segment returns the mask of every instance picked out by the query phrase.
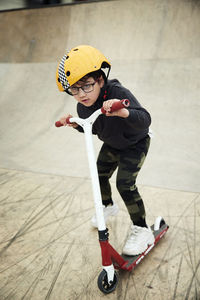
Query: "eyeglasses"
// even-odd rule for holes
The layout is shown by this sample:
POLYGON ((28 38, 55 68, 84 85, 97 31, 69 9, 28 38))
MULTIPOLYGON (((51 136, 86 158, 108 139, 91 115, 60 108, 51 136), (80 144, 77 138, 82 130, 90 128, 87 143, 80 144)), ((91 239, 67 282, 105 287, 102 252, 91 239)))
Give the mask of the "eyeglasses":
POLYGON ((78 94, 80 89, 86 93, 89 93, 93 91, 94 90, 94 86, 96 82, 95 80, 95 82, 86 84, 80 87, 73 87, 73 86, 68 89, 68 90, 73 96, 78 94))

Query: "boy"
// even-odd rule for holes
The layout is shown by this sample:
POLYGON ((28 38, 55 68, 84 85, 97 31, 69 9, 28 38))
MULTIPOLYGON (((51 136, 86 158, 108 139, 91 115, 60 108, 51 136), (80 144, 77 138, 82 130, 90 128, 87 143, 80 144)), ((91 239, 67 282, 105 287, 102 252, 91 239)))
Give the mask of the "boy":
MULTIPOLYGON (((130 232, 122 252, 127 255, 136 255, 144 252, 147 247, 154 242, 154 237, 151 230, 146 224, 144 203, 135 184, 137 176, 147 154, 150 142, 150 138, 148 134, 151 121, 150 115, 139 103, 129 90, 123 87, 118 80, 108 80, 108 77, 111 65, 105 56, 100 51, 90 46, 82 45, 72 49, 63 57, 57 69, 56 78, 58 87, 60 91, 64 91, 73 96, 77 101, 77 111, 80 118, 87 118, 95 111, 103 106, 106 111, 106 115, 100 115, 95 122, 93 126, 93 131, 103 143, 97 161, 97 165, 103 204, 105 221, 112 215, 118 214, 118 208, 117 204, 113 202, 109 180, 115 170, 118 167, 116 186, 128 210, 132 223, 130 232), (110 108, 114 102, 122 99, 128 99, 130 102, 130 106, 111 113, 110 108), (107 77, 102 69, 108 69, 107 77)), ((81 132, 84 130, 78 124, 74 123, 69 125, 81 132)), ((61 124, 66 125, 66 118, 72 115, 66 115, 60 119, 61 124)), ((93 226, 97 227, 95 215, 92 219, 93 226)))

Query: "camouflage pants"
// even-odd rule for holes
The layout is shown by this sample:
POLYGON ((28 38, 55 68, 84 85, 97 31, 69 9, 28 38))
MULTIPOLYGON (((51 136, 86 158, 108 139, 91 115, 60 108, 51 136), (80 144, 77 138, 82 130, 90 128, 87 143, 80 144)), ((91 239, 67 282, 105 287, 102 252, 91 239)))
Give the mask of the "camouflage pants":
POLYGON ((136 184, 136 179, 146 157, 149 148, 150 142, 150 137, 148 136, 134 145, 124 150, 118 150, 111 147, 105 144, 103 144, 98 157, 97 163, 102 199, 103 203, 111 199, 112 199, 111 187, 109 181, 109 180, 113 173, 118 167, 116 182, 117 188, 126 206, 130 216, 131 220, 135 223, 140 219, 145 219, 145 210, 143 201, 138 191, 136 184))

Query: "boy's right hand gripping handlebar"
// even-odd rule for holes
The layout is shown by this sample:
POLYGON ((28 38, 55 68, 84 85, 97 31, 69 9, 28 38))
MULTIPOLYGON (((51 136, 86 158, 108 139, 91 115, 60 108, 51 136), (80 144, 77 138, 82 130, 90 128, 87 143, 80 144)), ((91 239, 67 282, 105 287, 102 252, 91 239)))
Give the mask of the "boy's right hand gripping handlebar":
MULTIPOLYGON (((130 105, 130 101, 128 99, 124 99, 117 102, 114 102, 112 106, 110 111, 111 113, 120 109, 128 107, 130 105)), ((106 114, 106 111, 102 106, 101 111, 103 114, 106 114)))
MULTIPOLYGON (((117 102, 114 102, 111 108, 110 112, 113 112, 118 110, 124 108, 128 107, 130 105, 130 101, 128 99, 124 99, 117 102)), ((56 127, 60 127, 64 125, 59 121, 58 120, 55 124, 56 127)), ((104 114, 106 114, 106 111, 102 106, 101 111, 104 114)), ((69 121, 70 117, 69 116, 66 120, 68 124, 72 123, 69 121)))

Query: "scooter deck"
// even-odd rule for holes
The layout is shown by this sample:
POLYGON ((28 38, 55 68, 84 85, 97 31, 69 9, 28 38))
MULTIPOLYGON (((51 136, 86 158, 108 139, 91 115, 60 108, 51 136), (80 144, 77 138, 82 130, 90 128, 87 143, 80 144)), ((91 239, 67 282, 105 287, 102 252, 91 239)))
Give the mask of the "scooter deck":
POLYGON ((141 260, 150 252, 163 236, 167 231, 169 227, 167 224, 163 224, 160 229, 155 231, 154 229, 154 225, 151 226, 151 228, 155 238, 154 244, 148 246, 148 247, 144 252, 144 253, 134 256, 130 256, 122 254, 122 258, 127 262, 123 267, 122 269, 130 271, 131 270, 138 265, 141 260))

